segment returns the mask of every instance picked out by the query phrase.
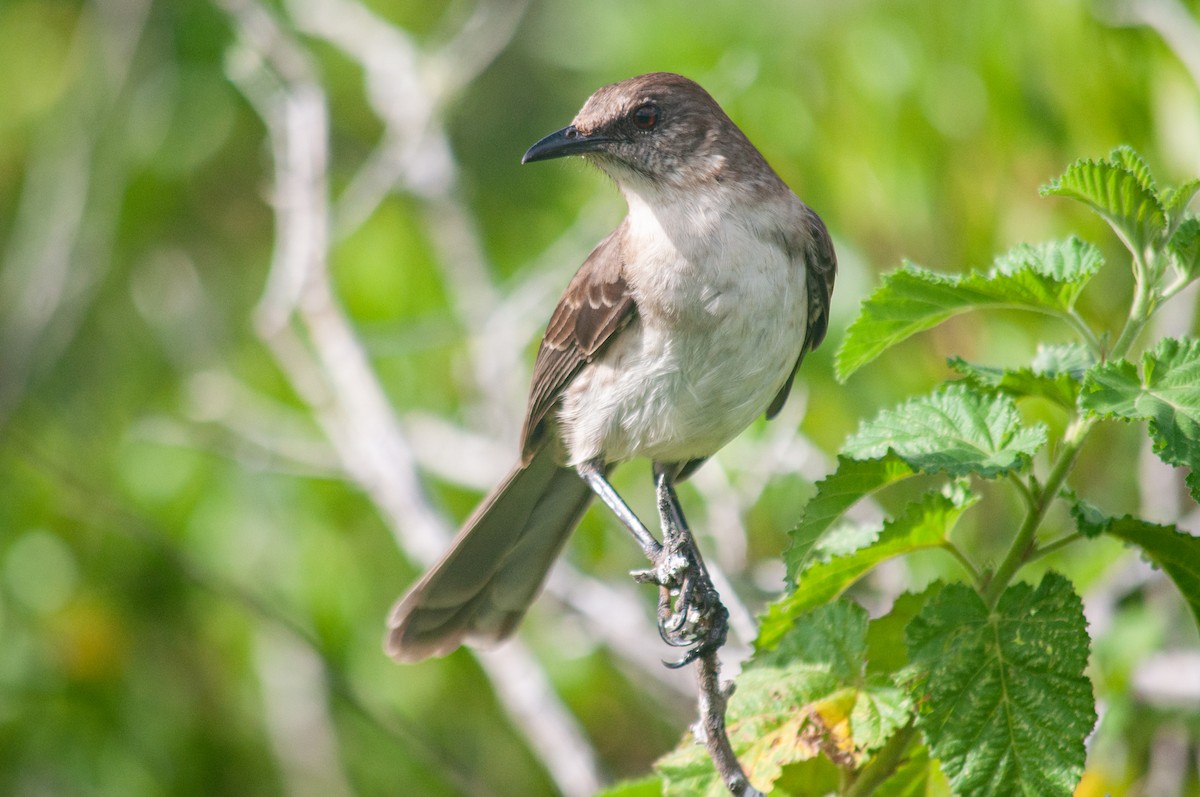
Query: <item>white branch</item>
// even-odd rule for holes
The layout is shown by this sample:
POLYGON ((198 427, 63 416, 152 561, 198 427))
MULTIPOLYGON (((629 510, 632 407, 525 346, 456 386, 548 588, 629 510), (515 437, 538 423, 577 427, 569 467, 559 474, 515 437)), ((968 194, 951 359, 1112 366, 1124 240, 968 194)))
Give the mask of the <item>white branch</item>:
MULTIPOLYGON (((333 293, 327 271, 329 212, 326 174, 328 125, 325 97, 297 46, 262 6, 249 0, 222 0, 238 31, 242 49, 238 62, 254 66, 231 69, 231 76, 263 117, 273 148, 276 168, 274 201, 277 223, 277 245, 268 290, 260 306, 259 333, 308 405, 339 454, 342 465, 379 508, 399 545, 412 559, 427 565, 436 560, 451 535, 448 524, 428 503, 408 444, 363 351, 333 293), (297 322, 307 336, 303 340, 292 324, 297 322)), ((516 640, 502 651, 479 656, 509 713, 566 795, 581 795, 593 792, 600 782, 592 752, 577 725, 561 705, 540 666, 516 640)))

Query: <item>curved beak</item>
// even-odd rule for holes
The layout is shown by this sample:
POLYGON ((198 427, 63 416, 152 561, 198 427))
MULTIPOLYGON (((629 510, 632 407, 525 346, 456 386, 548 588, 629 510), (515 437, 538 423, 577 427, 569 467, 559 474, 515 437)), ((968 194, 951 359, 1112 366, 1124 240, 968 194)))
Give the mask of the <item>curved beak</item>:
POLYGON ((521 164, 581 154, 599 149, 612 139, 601 136, 587 136, 579 132, 573 124, 542 138, 529 148, 521 160, 521 164))

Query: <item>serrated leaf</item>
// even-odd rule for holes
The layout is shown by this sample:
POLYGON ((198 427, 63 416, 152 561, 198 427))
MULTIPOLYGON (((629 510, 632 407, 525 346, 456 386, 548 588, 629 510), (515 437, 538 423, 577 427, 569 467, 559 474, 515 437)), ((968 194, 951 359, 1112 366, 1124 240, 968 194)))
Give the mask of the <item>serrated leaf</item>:
POLYGON ((975 386, 1001 391, 1014 397, 1040 397, 1054 402, 1067 409, 1074 409, 1084 373, 1095 361, 1089 349, 1080 343, 1059 345, 1040 345, 1030 366, 1015 369, 997 368, 969 363, 959 357, 948 358, 948 365, 975 386))
POLYGON ((1144 163, 1139 168, 1122 149, 1113 152, 1115 160, 1097 161, 1082 159, 1071 165, 1061 177, 1042 187, 1041 194, 1068 197, 1084 203, 1106 220, 1131 251, 1141 255, 1151 247, 1159 244, 1167 229, 1166 215, 1155 194, 1153 186, 1145 183, 1148 170, 1143 173, 1144 163))
POLYGON ((805 507, 799 524, 789 532, 790 543, 784 554, 788 584, 794 585, 794 576, 807 564, 823 534, 852 506, 867 495, 913 474, 912 469, 897 456, 890 454, 870 461, 839 456, 837 471, 816 484, 817 492, 805 507))
MULTIPOLYGON (((725 715, 731 744, 753 785, 767 791, 779 777, 784 766, 823 755, 843 768, 853 768, 900 727, 911 721, 912 698, 887 677, 864 675, 868 618, 865 610, 850 602, 837 602, 813 612, 793 627, 775 651, 754 657, 739 676, 725 715)), ((666 794, 719 796, 726 793, 705 751, 689 735, 679 747, 654 765, 667 785, 666 794)))
POLYGON ((1181 278, 1187 281, 1195 280, 1200 274, 1200 219, 1194 218, 1188 218, 1181 223, 1172 236, 1168 243, 1168 252, 1172 265, 1181 278))
POLYGON ((932 599, 908 628, 909 657, 925 674, 917 686, 925 705, 916 722, 933 754, 938 758, 956 793, 975 795, 1037 795, 1047 797, 1071 795, 1082 774, 1085 757, 1084 740, 1096 721, 1091 683, 1084 674, 1090 644, 1080 600, 1065 577, 1049 572, 1036 589, 1020 582, 1007 589, 991 612, 975 590, 951 583, 932 599))
MULTIPOLYGON (((796 637, 787 643, 787 656, 780 653, 750 663, 737 680, 737 688, 727 706, 726 723, 729 739, 751 783, 764 792, 779 778, 783 765, 819 756, 826 741, 823 727, 814 721, 813 706, 843 688, 845 679, 854 675, 854 652, 865 645, 866 612, 849 605, 838 605, 814 614, 810 623, 796 629, 796 637)), ((725 789, 704 749, 689 733, 678 748, 654 764, 666 782, 666 795, 724 795, 725 789)))
POLYGON ((928 396, 913 399, 896 408, 883 411, 866 423, 842 446, 845 454, 861 458, 877 458, 891 450, 915 470, 925 472, 944 472, 955 478, 973 474, 990 479, 1027 467, 1031 458, 1046 442, 1046 428, 1040 424, 1024 427, 1013 399, 1004 395, 987 395, 959 382, 945 387, 928 396))
MULTIPOLYGON (((1164 338, 1153 350, 1144 353, 1141 377, 1133 364, 1125 360, 1113 361, 1096 366, 1086 374, 1080 400, 1082 407, 1101 417, 1116 417, 1128 420, 1147 420, 1154 451, 1164 462, 1176 466, 1186 466, 1195 472, 1200 464, 1200 340, 1164 338)), ((1200 495, 1193 489, 1193 497, 1200 501, 1200 495)))
POLYGON ((1127 145, 1121 145, 1110 151, 1109 161, 1134 175, 1140 186, 1152 195, 1157 195, 1157 191, 1151 171, 1143 158, 1131 147, 1127 145))
POLYGON ((1195 194, 1200 190, 1200 179, 1193 179, 1178 186, 1163 189, 1159 195, 1160 201, 1173 227, 1177 227, 1183 219, 1183 215, 1195 194))
POLYGON ((1172 525, 1157 524, 1128 515, 1114 518, 1106 515, 1093 505, 1076 497, 1070 508, 1080 531, 1090 537, 1105 534, 1117 537, 1128 544, 1138 546, 1150 560, 1171 578, 1189 606, 1197 623, 1200 624, 1200 539, 1172 525))
POLYGON ((866 611, 850 601, 839 601, 818 608, 807 614, 801 622, 792 625, 770 652, 759 652, 746 667, 785 667, 789 665, 803 663, 819 665, 842 681, 851 681, 858 677, 863 670, 867 640, 868 619, 866 611))
POLYGON ((882 747, 892 735, 907 724, 912 717, 913 703, 910 695, 903 689, 880 677, 868 678, 863 688, 859 689, 848 719, 848 725, 853 751, 871 751, 882 747))
POLYGON ((800 616, 839 597, 855 582, 886 560, 916 551, 943 546, 961 514, 977 502, 979 496, 965 489, 956 489, 947 494, 932 492, 909 504, 897 518, 886 522, 873 543, 856 551, 818 563, 812 563, 797 575, 798 585, 792 593, 770 605, 761 621, 756 647, 760 650, 768 650, 776 646, 800 616))
POLYGON ((868 672, 897 674, 909 664, 905 639, 906 628, 912 620, 944 585, 940 582, 933 582, 920 593, 903 593, 896 598, 890 611, 885 615, 872 619, 868 627, 867 642, 867 654, 868 672))
POLYGON ((1104 264, 1097 247, 1072 236, 1065 240, 1037 245, 1020 245, 999 257, 988 272, 973 271, 960 275, 941 274, 906 262, 901 269, 884 276, 879 288, 863 302, 859 315, 850 326, 835 359, 837 378, 842 380, 889 348, 917 333, 933 327, 954 315, 970 310, 991 307, 1011 307, 1061 314, 1071 309, 1085 285, 1104 264))
POLYGON ((770 651, 757 653, 747 667, 774 666, 786 666, 792 664, 811 664, 820 665, 843 681, 851 681, 863 672, 863 662, 866 656, 866 630, 868 619, 863 607, 843 600, 810 612, 799 622, 791 624, 770 651))

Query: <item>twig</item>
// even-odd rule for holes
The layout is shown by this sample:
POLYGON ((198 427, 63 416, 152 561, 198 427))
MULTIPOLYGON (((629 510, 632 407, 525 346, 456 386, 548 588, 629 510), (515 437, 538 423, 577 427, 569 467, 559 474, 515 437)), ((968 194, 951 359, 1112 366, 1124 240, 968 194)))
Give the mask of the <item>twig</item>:
POLYGON ((728 738, 725 725, 725 712, 728 699, 732 692, 732 683, 722 685, 720 678, 720 665, 716 650, 701 656, 697 661, 700 718, 694 730, 697 738, 703 741, 722 781, 733 795, 740 797, 761 797, 762 793, 753 787, 741 766, 728 738))
POLYGON ((915 723, 910 721, 906 726, 895 733, 862 770, 845 793, 846 797, 865 797, 874 793, 876 788, 896 771, 916 733, 915 723))
POLYGON ((324 700, 325 678, 323 662, 313 651, 292 636, 269 626, 261 629, 255 636, 255 660, 259 676, 268 738, 280 767, 285 793, 294 797, 347 797, 353 793, 338 758, 332 717, 324 700))

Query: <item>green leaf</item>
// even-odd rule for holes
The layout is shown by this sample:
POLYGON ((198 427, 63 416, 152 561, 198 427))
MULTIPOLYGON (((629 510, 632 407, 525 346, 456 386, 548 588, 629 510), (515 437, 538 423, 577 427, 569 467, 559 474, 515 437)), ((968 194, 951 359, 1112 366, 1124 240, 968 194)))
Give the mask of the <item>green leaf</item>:
POLYGON ((1080 160, 1071 165, 1061 177, 1042 187, 1041 194, 1067 197, 1083 202, 1107 221, 1129 249, 1140 256, 1150 248, 1159 244, 1167 229, 1166 215, 1157 198, 1149 172, 1141 158, 1128 148, 1117 148, 1107 161, 1080 160))
POLYGON ((986 395, 959 382, 945 387, 928 396, 913 399, 899 407, 881 412, 873 420, 864 423, 842 448, 850 456, 865 458, 879 457, 892 450, 914 470, 925 472, 944 472, 953 477, 975 474, 985 478, 992 478, 1027 467, 1033 454, 1046 443, 1046 428, 1041 424, 1024 428, 1014 401, 1006 395, 986 395))
POLYGON ((842 682, 856 679, 863 671, 867 642, 868 617, 866 611, 850 601, 838 601, 815 609, 790 628, 773 650, 757 654, 747 667, 785 667, 796 664, 807 663, 821 666, 842 682))
POLYGON ((1183 221, 1183 215, 1195 194, 1200 190, 1200 179, 1193 179, 1177 187, 1163 189, 1158 197, 1174 229, 1183 221))
POLYGON ((790 543, 784 554, 789 585, 794 585, 796 573, 803 569, 817 550, 817 544, 828 529, 852 506, 867 495, 913 474, 913 470, 893 453, 871 460, 853 459, 839 455, 837 471, 816 484, 817 492, 805 507, 799 524, 789 532, 790 543))
POLYGON ((663 793, 663 784, 660 778, 653 776, 649 776, 637 780, 620 782, 599 793, 594 797, 660 797, 663 793))
POLYGON ((944 586, 942 582, 933 582, 920 593, 903 593, 897 597, 888 613, 870 621, 867 638, 868 645, 867 654, 868 672, 897 674, 909 665, 905 637, 907 627, 933 596, 944 586))
POLYGON ((1168 243, 1167 249, 1172 265, 1181 278, 1189 282, 1200 276, 1200 219, 1194 218, 1188 218, 1181 223, 1172 236, 1168 243))
POLYGON ((1128 515, 1116 518, 1106 516, 1093 505, 1080 499, 1074 499, 1071 510, 1080 531, 1089 537, 1106 534, 1116 537, 1131 545, 1138 546, 1150 560, 1170 577, 1188 604, 1198 624, 1200 624, 1200 538, 1193 536, 1173 525, 1161 525, 1128 515))
POLYGON ((1099 249, 1074 237, 1038 246, 1020 245, 998 258, 988 272, 972 271, 962 275, 941 274, 906 262, 901 269, 884 276, 879 288, 865 300, 858 316, 849 328, 835 359, 837 378, 842 381, 890 347, 955 315, 969 310, 990 307, 1014 307, 1058 314, 1069 312, 1086 284, 1104 264, 1099 249))
POLYGON ((1054 402, 1067 409, 1075 408, 1084 372, 1096 362, 1087 346, 1080 344, 1058 345, 1040 345, 1030 366, 1016 369, 997 368, 969 363, 959 357, 948 358, 948 365, 977 387, 998 390, 1015 397, 1040 397, 1054 402))
POLYGON ((1157 196, 1155 182, 1149 167, 1141 156, 1131 147, 1127 145, 1121 145, 1114 149, 1109 156, 1110 162, 1134 175, 1140 187, 1150 194, 1157 196))
POLYGON ((798 617, 837 598, 854 583, 884 561, 919 550, 943 546, 962 513, 979 500, 977 495, 961 487, 952 487, 947 494, 932 492, 909 504, 898 517, 885 523, 874 542, 858 550, 821 562, 811 563, 797 575, 798 586, 790 595, 770 605, 761 621, 756 647, 760 650, 772 649, 786 635, 798 617))
MULTIPOLYGON (((776 650, 752 660, 737 680, 737 687, 726 709, 728 738, 753 785, 765 791, 780 777, 784 765, 824 755, 839 766, 853 768, 911 717, 912 699, 890 679, 864 675, 867 625, 867 612, 855 604, 840 601, 813 612, 792 628, 776 650)), ((703 747, 688 735, 680 746, 655 764, 667 784, 666 794, 720 796, 726 793, 703 747)))
MULTIPOLYGON (((1141 377, 1133 364, 1124 360, 1114 361, 1095 366, 1085 377, 1081 400, 1082 407, 1101 417, 1115 417, 1127 420, 1147 420, 1154 451, 1166 464, 1189 467, 1194 474, 1200 464, 1200 340, 1164 338, 1152 351, 1144 353, 1141 377)), ((1200 500, 1194 478, 1190 483, 1194 497, 1200 500)))
POLYGON ((933 755, 939 758, 956 794, 1070 796, 1082 775, 1085 757, 1084 739, 1096 722, 1091 683, 1084 674, 1090 642, 1080 600, 1064 577, 1048 572, 1036 590, 1021 582, 1006 589, 995 610, 989 611, 977 592, 962 585, 950 584, 931 600, 908 628, 908 644, 911 661, 923 670, 924 677, 918 684, 923 706, 917 721, 933 755))
POLYGON ((882 783, 872 793, 873 797, 929 797, 935 795, 950 795, 950 788, 936 761, 930 758, 928 749, 923 745, 919 745, 896 770, 894 774, 882 783))
POLYGON ((1077 528, 1086 538, 1094 538, 1104 533, 1106 524, 1109 518, 1105 513, 1093 504, 1079 497, 1070 489, 1061 490, 1061 495, 1070 505, 1070 512, 1076 523, 1077 528))

